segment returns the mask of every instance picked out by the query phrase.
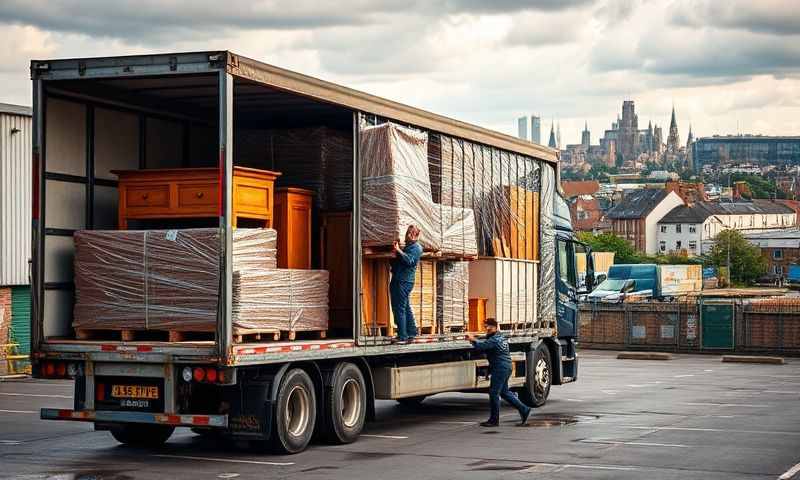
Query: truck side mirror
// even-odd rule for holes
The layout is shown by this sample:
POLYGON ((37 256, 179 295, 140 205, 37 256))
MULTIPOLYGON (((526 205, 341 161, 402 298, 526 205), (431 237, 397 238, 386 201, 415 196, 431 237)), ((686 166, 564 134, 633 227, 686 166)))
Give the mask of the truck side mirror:
POLYGON ((623 286, 622 291, 622 293, 629 293, 635 291, 636 287, 636 281, 632 279, 628 279, 623 286))
POLYGON ((607 279, 607 276, 608 275, 600 273, 602 274, 598 274, 596 280, 596 285, 598 285, 602 283, 607 279))
POLYGON ((595 284, 594 272, 590 270, 588 270, 585 279, 585 285, 587 292, 591 292, 594 288, 595 284))

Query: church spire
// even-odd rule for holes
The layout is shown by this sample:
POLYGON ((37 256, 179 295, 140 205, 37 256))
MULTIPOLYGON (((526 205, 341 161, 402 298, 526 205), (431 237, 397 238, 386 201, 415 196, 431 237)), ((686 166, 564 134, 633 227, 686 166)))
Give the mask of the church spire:
POLYGON ((678 152, 680 143, 676 118, 675 108, 673 103, 670 125, 667 141, 667 151, 672 154, 677 154, 678 152))
POLYGON ((555 135, 554 122, 551 122, 551 130, 549 138, 548 145, 551 148, 557 148, 556 140, 555 135))

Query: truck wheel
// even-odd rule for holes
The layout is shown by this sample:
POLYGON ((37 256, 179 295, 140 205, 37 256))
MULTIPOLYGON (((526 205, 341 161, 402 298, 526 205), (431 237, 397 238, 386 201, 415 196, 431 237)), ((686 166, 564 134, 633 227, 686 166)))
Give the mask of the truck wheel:
POLYGON ((291 369, 283 379, 277 397, 273 426, 272 444, 277 450, 292 454, 300 452, 305 449, 311 439, 315 427, 316 417, 316 402, 314 385, 308 374, 301 369, 291 369))
POLYGON ((425 394, 419 396, 409 397, 397 399, 397 401, 401 406, 409 408, 416 408, 420 407, 423 402, 426 398, 425 394))
POLYGON ((126 445, 138 447, 157 447, 163 445, 170 437, 174 431, 175 427, 159 425, 143 424, 123 424, 110 427, 110 432, 115 439, 119 442, 126 445))
POLYGON ((525 385, 520 392, 520 400, 527 405, 531 407, 541 407, 546 403, 552 382, 552 374, 551 359, 549 349, 544 343, 540 343, 533 352, 528 352, 526 359, 526 381, 525 385))
POLYGON ((324 428, 323 435, 328 442, 340 444, 352 443, 357 439, 364 426, 366 415, 366 387, 363 375, 359 368, 352 363, 345 362, 338 364, 332 375, 332 388, 327 389, 325 396, 324 413, 324 428))

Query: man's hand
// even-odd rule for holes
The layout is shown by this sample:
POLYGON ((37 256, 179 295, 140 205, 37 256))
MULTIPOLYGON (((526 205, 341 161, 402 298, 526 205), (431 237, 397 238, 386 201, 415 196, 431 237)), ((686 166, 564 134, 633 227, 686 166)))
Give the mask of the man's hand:
POLYGON ((402 250, 398 241, 395 241, 393 244, 393 250, 396 252, 402 252, 402 250))
POLYGON ((466 339, 466 340, 470 342, 474 342, 476 341, 476 337, 475 336, 471 334, 467 334, 466 339))

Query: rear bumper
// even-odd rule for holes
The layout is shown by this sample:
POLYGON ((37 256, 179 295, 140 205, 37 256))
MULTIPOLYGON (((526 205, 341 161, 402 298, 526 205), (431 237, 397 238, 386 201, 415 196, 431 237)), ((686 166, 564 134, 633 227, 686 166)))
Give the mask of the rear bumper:
POLYGON ((138 423, 192 427, 209 427, 228 428, 228 415, 181 415, 160 413, 117 411, 104 411, 84 410, 80 411, 63 409, 42 408, 40 418, 44 420, 60 420, 111 423, 138 423))

